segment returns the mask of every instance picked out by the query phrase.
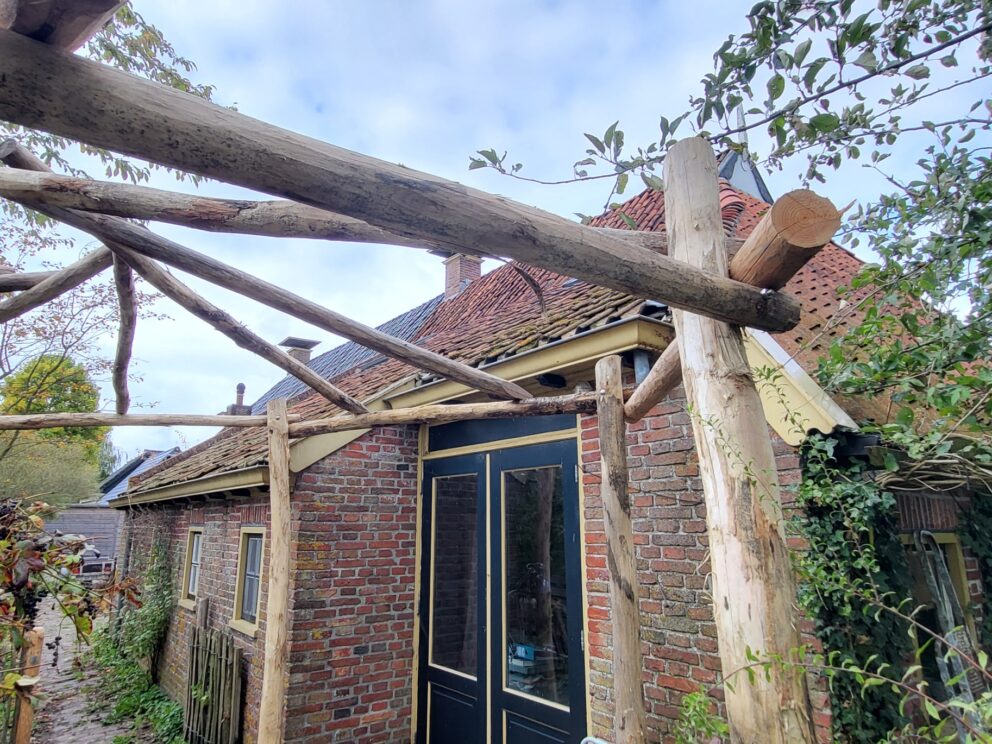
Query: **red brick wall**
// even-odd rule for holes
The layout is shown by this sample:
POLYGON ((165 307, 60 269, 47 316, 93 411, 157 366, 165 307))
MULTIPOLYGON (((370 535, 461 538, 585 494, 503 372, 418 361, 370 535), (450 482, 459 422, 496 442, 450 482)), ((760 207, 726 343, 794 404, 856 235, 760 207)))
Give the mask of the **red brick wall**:
MULTIPOLYGON (((198 596, 209 598, 209 626, 226 629, 233 615, 241 526, 266 526, 268 522, 268 494, 257 494, 249 499, 171 504, 143 508, 132 516, 128 529, 133 536, 129 574, 138 577, 146 565, 154 543, 160 541, 166 546, 172 561, 174 590, 177 600, 181 591, 189 526, 203 528, 198 596)), ((258 630, 254 639, 236 630, 230 631, 245 656, 246 703, 243 727, 246 744, 256 742, 258 702, 260 698, 265 626, 264 615, 268 576, 268 535, 264 552, 258 630)), ((160 683, 172 699, 183 702, 186 696, 189 645, 196 612, 177 605, 158 667, 160 683)))
POLYGON ((406 741, 409 737, 412 703, 417 471, 417 427, 376 429, 311 467, 298 477, 294 494, 294 528, 297 532, 291 638, 291 659, 286 741, 297 743, 354 742, 358 744, 406 741))

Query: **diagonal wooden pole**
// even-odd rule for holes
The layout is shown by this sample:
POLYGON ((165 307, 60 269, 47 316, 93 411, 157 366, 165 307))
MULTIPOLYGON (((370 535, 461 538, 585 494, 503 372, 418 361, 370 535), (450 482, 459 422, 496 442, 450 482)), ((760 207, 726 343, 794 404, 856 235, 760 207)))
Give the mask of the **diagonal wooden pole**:
POLYGON ((118 244, 250 298, 391 357, 501 398, 524 399, 531 396, 525 388, 359 323, 280 287, 116 218, 85 214, 53 207, 31 207, 89 233, 105 242, 118 244))
MULTIPOLYGON (((676 309, 673 314, 704 493, 712 579, 713 608, 723 674, 729 681, 724 690, 733 741, 775 744, 813 744, 815 738, 804 670, 772 661, 767 676, 762 669, 752 677, 740 671, 757 659, 792 659, 800 644, 794 582, 784 533, 777 471, 768 429, 744 349, 740 328, 676 309)), ((675 143, 665 162, 666 220, 674 257, 715 273, 728 271, 719 203, 716 160, 710 144, 699 137, 675 143)))
POLYGON ((0 303, 0 323, 5 323, 30 311, 73 289, 111 266, 113 262, 112 254, 108 249, 101 247, 88 254, 78 261, 60 270, 51 273, 35 285, 0 303))
POLYGON ((149 283, 193 315, 199 318, 229 338, 242 348, 252 352, 287 372, 345 411, 356 414, 369 413, 368 408, 278 347, 262 338, 235 320, 232 316, 204 298, 174 277, 152 260, 111 241, 108 246, 117 253, 149 283))
POLYGON ((639 591, 633 538, 626 440, 626 426, 623 415, 623 396, 621 358, 614 355, 599 360, 595 368, 600 454, 600 493, 603 504, 607 549, 612 639, 614 706, 614 728, 616 744, 643 744, 646 740, 646 710, 641 676, 643 665, 640 637, 639 591))
POLYGON ((270 400, 267 405, 268 422, 270 511, 268 585, 265 621, 266 625, 262 683, 258 720, 258 741, 267 744, 282 744, 284 739, 285 717, 285 701, 288 679, 288 636, 291 560, 291 498, 289 430, 286 399, 270 400))
MULTIPOLYGON (((138 270, 146 280, 190 312, 233 340, 237 345, 258 355, 292 375, 344 410, 354 413, 369 413, 367 408, 281 349, 258 336, 233 319, 229 314, 217 307, 166 272, 153 261, 121 244, 108 242, 107 246, 126 260, 126 265, 114 259, 115 282, 121 310, 121 325, 113 370, 113 383, 116 393, 116 412, 120 415, 127 414, 130 400, 127 385, 127 368, 132 349, 136 320, 136 307, 131 266, 138 270)), ((28 173, 49 173, 49 167, 32 153, 12 140, 6 140, 0 149, 0 159, 15 169, 23 169, 28 173)), ((46 284, 58 282, 59 276, 54 276, 7 302, 13 302, 33 293, 42 294, 46 284)), ((0 303, 0 312, 4 303, 0 303)))
POLYGON ((397 235, 442 244, 453 252, 471 251, 504 256, 638 296, 764 330, 779 331, 793 327, 799 320, 799 304, 785 295, 771 293, 673 261, 667 257, 558 216, 459 184, 346 150, 272 126, 188 94, 50 48, 9 32, 0 31, 0 119, 211 177, 353 217, 397 235))
MULTIPOLYGON (((100 239, 153 258, 224 287, 379 352, 500 398, 525 399, 531 396, 525 388, 359 323, 277 286, 172 242, 119 218, 94 215, 44 205, 33 199, 24 198, 19 203, 85 231, 100 239)), ((48 166, 18 143, 8 140, 0 145, 0 158, 12 168, 48 172, 48 166)))

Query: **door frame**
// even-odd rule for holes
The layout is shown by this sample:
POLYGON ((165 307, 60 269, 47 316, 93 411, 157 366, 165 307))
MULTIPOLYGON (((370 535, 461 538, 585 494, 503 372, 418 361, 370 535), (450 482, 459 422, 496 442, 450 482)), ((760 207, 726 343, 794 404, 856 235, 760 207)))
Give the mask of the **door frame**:
MULTIPOLYGON (((417 474, 418 489, 415 546, 414 628, 411 691, 410 742, 417 742, 422 718, 426 718, 426 690, 421 689, 422 634, 425 630, 421 608, 425 582, 431 579, 424 575, 424 543, 425 496, 423 488, 427 463, 433 460, 468 454, 490 453, 494 451, 552 442, 573 442, 576 449, 578 516, 578 550, 581 605, 581 665, 585 732, 592 731, 592 707, 590 703, 590 667, 588 577, 585 514, 584 472, 582 466, 582 437, 578 417, 566 417, 571 420, 567 425, 554 427, 539 424, 542 419, 552 419, 548 416, 512 421, 513 425, 507 428, 499 427, 497 435, 489 441, 475 442, 462 446, 447 442, 441 447, 431 447, 432 431, 439 427, 423 424, 420 429, 417 474), (537 422, 535 427, 528 426, 525 421, 537 422), (525 433, 529 429, 538 433, 525 433)), ((492 581, 491 566, 486 576, 485 600, 487 649, 492 649, 490 624, 492 581)), ((486 526, 486 556, 492 553, 491 496, 487 491, 485 502, 486 526)), ((491 706, 492 694, 492 674, 487 674, 486 705, 491 706)), ((491 707, 486 716, 486 741, 490 739, 493 716, 491 707)), ((486 488, 491 487, 491 462, 487 456, 485 471, 486 488)), ((503 420, 493 420, 486 424, 503 424, 503 420)), ((560 421, 565 417, 553 417, 560 421)))

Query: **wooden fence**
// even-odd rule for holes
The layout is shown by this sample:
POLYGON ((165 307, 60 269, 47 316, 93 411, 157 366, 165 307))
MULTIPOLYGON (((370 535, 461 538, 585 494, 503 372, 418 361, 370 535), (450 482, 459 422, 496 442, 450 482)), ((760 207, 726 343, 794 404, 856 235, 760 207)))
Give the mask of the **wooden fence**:
POLYGON ((189 744, 237 744, 240 738, 242 703, 242 652, 235 645, 230 635, 221 631, 194 626, 190 647, 188 689, 186 698, 184 735, 189 744))

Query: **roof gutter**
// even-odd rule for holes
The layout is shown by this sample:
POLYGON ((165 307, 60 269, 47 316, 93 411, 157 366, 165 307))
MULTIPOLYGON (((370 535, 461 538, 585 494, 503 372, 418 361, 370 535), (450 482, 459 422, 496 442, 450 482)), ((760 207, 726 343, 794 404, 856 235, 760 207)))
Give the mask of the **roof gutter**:
POLYGON ((206 476, 199 478, 120 497, 109 501, 108 506, 119 509, 139 505, 187 497, 199 496, 228 490, 264 486, 269 484, 269 468, 263 465, 206 476))

